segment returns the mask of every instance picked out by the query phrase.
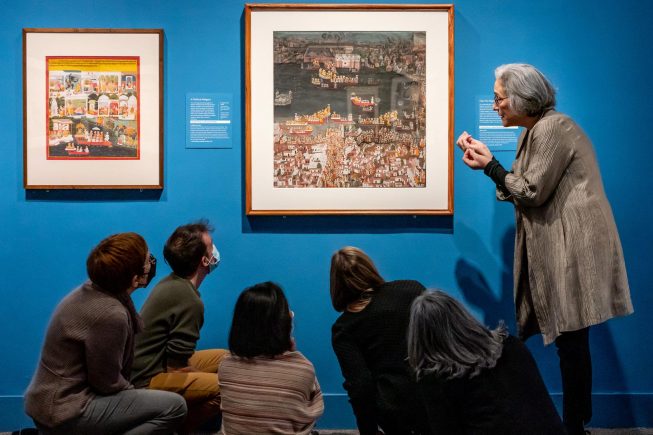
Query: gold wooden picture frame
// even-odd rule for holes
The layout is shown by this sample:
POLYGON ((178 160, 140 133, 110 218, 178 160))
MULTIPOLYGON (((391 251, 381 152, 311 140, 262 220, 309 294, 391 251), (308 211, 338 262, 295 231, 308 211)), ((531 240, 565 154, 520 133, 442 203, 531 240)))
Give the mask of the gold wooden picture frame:
POLYGON ((453 214, 453 5, 402 5, 246 4, 245 8, 246 110, 246 214, 253 215, 390 214, 449 215, 453 214))
POLYGON ((163 189, 163 29, 47 29, 24 28, 23 33, 23 135, 24 188, 29 189, 163 189))

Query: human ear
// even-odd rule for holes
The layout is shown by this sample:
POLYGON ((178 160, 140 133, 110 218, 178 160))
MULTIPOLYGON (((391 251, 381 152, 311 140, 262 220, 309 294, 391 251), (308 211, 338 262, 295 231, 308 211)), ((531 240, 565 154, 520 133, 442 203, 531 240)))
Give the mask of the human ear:
POLYGON ((207 256, 203 256, 201 262, 202 266, 207 267, 209 266, 210 261, 208 257, 207 256))

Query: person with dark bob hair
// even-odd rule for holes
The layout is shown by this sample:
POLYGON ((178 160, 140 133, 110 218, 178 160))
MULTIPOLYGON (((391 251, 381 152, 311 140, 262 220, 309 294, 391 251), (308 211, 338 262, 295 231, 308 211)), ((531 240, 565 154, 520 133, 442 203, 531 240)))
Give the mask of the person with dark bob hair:
POLYGON ((38 367, 25 396, 25 411, 32 417, 41 434, 65 435, 70 434, 171 434, 182 424, 186 414, 186 406, 182 396, 166 392, 136 390, 129 381, 132 366, 134 335, 141 330, 141 320, 136 312, 130 294, 138 288, 147 286, 155 274, 156 261, 149 251, 144 239, 136 233, 121 233, 105 238, 92 250, 87 259, 87 272, 90 280, 66 296, 58 305, 49 324, 38 367))
POLYGON ((408 360, 417 377, 420 395, 426 406, 428 417, 430 433, 457 434, 523 434, 530 433, 558 435, 566 432, 549 395, 533 358, 528 350, 520 340, 508 334, 502 323, 492 331, 481 324, 457 301, 442 291, 425 292, 415 299, 411 309, 408 333, 408 360))
POLYGON ((424 292, 425 287, 417 281, 403 280, 386 282, 381 276, 373 262, 366 253, 356 247, 344 247, 333 254, 331 261, 330 278, 331 301, 335 310, 342 313, 332 327, 332 345, 339 362, 344 379, 344 387, 348 393, 360 435, 376 435, 380 427, 386 435, 427 433, 425 412, 421 403, 416 398, 417 389, 407 361, 407 351, 406 336, 411 305, 414 299, 424 292))
POLYGON ((197 430, 206 424, 215 422, 216 431, 220 413, 220 398, 217 373, 220 364, 227 351, 223 349, 213 349, 195 350, 204 320, 204 306, 199 290, 206 277, 216 269, 220 261, 220 254, 211 238, 212 227, 206 220, 177 227, 167 240, 164 247, 164 258, 172 269, 172 273, 160 281, 152 290, 141 310, 144 326, 143 331, 136 336, 134 370, 132 381, 136 387, 175 392, 182 395, 187 401, 188 415, 180 432, 189 433, 197 430))
POLYGON ((523 127, 512 167, 509 172, 499 163, 484 143, 463 132, 457 140, 458 146, 464 151, 463 162, 474 170, 482 170, 496 185, 497 200, 512 202, 515 208, 514 291, 519 337, 524 340, 541 332, 545 346, 555 341, 559 356, 563 394, 563 420, 570 435, 585 434, 584 426, 592 417, 592 371, 589 338, 589 327, 633 312, 621 243, 610 205, 606 196, 593 145, 584 131, 570 117, 555 110, 555 89, 543 73, 529 64, 507 64, 495 68, 494 107, 505 127, 515 126, 523 127))
POLYGON ((221 387, 223 420, 222 435, 264 433, 287 434, 309 434, 324 410, 323 398, 312 363, 295 349, 294 340, 291 335, 293 314, 289 308, 287 300, 281 288, 272 282, 264 282, 245 289, 236 302, 229 338, 229 348, 231 355, 226 357, 220 366, 218 375, 221 387))

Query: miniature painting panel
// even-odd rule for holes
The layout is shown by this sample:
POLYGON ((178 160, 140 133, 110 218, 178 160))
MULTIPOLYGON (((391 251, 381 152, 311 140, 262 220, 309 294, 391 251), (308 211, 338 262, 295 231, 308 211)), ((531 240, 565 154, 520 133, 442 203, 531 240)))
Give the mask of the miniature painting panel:
POLYGON ((426 118, 426 58, 425 31, 410 31, 274 31, 273 35, 274 53, 274 188, 424 188, 426 184, 426 149, 425 144, 426 118))
POLYGON ((48 88, 46 105, 47 121, 47 160, 87 160, 140 159, 139 136, 139 57, 65 57, 47 56, 45 59, 48 88))

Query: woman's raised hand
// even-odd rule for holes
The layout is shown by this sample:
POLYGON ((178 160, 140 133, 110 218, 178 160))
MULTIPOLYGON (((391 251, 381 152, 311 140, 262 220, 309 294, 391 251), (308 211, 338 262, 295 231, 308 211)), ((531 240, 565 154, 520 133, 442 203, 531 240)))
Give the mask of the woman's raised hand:
POLYGON ((475 139, 465 131, 459 137, 456 143, 464 152, 463 161, 466 165, 473 169, 484 169, 488 163, 492 160, 493 155, 484 143, 475 139))

